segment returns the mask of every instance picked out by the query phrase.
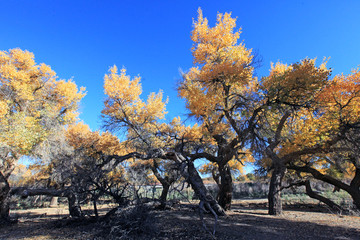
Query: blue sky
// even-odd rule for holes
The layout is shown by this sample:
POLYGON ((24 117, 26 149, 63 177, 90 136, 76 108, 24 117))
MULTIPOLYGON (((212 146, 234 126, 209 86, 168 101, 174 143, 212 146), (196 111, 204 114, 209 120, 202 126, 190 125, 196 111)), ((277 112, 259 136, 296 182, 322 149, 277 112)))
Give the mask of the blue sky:
POLYGON ((232 12, 232 16, 237 17, 237 23, 243 30, 241 37, 247 47, 256 50, 263 58, 262 67, 256 71, 259 77, 267 74, 271 62, 281 61, 290 64, 306 57, 318 57, 319 61, 324 57, 331 57, 328 65, 333 68, 333 74, 348 73, 360 64, 360 1, 353 0, 335 1, 330 0, 309 1, 311 0, 263 1, 258 0, 248 1, 158 1, 154 0, 132 1, 70 1, 2 0, 0 4, 0 51, 18 47, 33 52, 38 63, 43 62, 51 66, 57 73, 60 78, 67 79, 72 78, 79 85, 87 88, 87 96, 82 100, 80 117, 95 131, 101 126, 100 114, 105 96, 103 92, 103 76, 114 63, 119 67, 125 66, 131 76, 141 75, 142 79, 144 99, 149 92, 162 90, 169 99, 167 120, 178 115, 184 116, 185 110, 183 101, 177 97, 176 83, 180 78, 180 69, 186 72, 192 65, 190 32, 192 28, 192 19, 196 18, 198 6, 202 8, 205 15, 213 27, 218 12, 232 12))

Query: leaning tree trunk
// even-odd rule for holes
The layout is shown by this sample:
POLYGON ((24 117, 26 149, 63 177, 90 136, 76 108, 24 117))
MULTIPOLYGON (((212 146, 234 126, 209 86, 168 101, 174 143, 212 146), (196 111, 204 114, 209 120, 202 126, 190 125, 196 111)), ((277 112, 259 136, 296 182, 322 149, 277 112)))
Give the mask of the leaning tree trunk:
POLYGON ((354 177, 349 185, 343 182, 328 175, 322 173, 317 170, 317 169, 306 166, 300 167, 292 165, 290 168, 299 172, 305 172, 309 173, 316 179, 331 184, 336 187, 345 191, 349 194, 351 195, 354 204, 359 211, 360 209, 360 168, 356 168, 354 177))
POLYGON ((218 202, 221 207, 225 210, 230 210, 231 206, 233 188, 232 179, 230 168, 228 164, 227 164, 223 166, 219 166, 219 171, 221 180, 221 183, 219 187, 218 202))
POLYGON ((181 154, 173 153, 168 153, 167 156, 168 159, 173 159, 176 163, 180 164, 180 172, 182 176, 186 179, 191 186, 195 193, 198 197, 200 201, 200 205, 208 206, 219 216, 227 215, 224 210, 213 197, 209 192, 203 183, 201 178, 192 161, 187 161, 181 154))
POLYGON ((329 206, 332 210, 336 212, 340 212, 345 211, 339 205, 329 199, 318 194, 312 190, 310 181, 308 180, 305 181, 306 192, 309 197, 316 199, 324 203, 329 206))
POLYGON ((0 223, 3 222, 10 222, 9 207, 10 187, 8 182, 6 178, 4 176, 0 170, 0 223))
POLYGON ((203 182, 193 163, 194 162, 189 161, 187 164, 187 177, 188 181, 192 187, 196 195, 199 197, 200 201, 202 201, 209 204, 212 209, 214 210, 217 215, 221 216, 226 215, 225 211, 224 210, 213 197, 209 192, 203 183, 203 182))
POLYGON ((268 200, 269 207, 268 212, 271 215, 278 215, 282 214, 282 208, 281 191, 282 181, 286 171, 286 167, 283 164, 274 162, 274 170, 273 170, 271 178, 269 187, 268 200))

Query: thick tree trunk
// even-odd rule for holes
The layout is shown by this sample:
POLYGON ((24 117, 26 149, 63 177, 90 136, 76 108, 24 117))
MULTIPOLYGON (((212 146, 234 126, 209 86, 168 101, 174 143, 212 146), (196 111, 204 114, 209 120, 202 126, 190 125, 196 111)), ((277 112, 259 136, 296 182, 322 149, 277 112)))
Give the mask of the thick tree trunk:
POLYGON ((359 188, 352 188, 351 191, 347 192, 351 195, 353 202, 353 203, 359 211, 360 209, 360 192, 359 188))
POLYGON ((83 217, 83 214, 80 206, 78 201, 78 197, 76 193, 70 192, 67 197, 68 199, 69 212, 71 216, 72 217, 76 218, 83 217))
POLYGON ((162 191, 161 195, 159 199, 162 203, 165 203, 167 198, 168 193, 170 188, 170 184, 166 183, 167 182, 162 182, 162 191))
POLYGON ((166 203, 167 196, 171 185, 176 181, 176 177, 172 176, 171 174, 175 174, 170 172, 170 176, 169 175, 164 177, 162 176, 161 175, 158 170, 158 166, 156 161, 154 161, 154 165, 152 166, 151 167, 152 171, 159 182, 161 183, 162 187, 162 191, 161 195, 159 199, 162 205, 162 207, 165 207, 166 203))
POLYGON ((350 184, 350 191, 348 192, 352 197, 354 205, 360 210, 360 168, 357 167, 355 171, 355 175, 353 179, 350 184))
POLYGON ((273 170, 271 178, 269 187, 268 200, 269 207, 268 212, 271 215, 278 215, 282 214, 282 208, 281 191, 282 181, 286 171, 286 167, 278 162, 276 165, 274 161, 274 170, 273 170))
POLYGON ((0 174, 0 223, 3 222, 3 223, 10 222, 9 209, 9 201, 10 193, 9 195, 10 189, 9 183, 2 173, 1 171, 0 174))
POLYGON ((161 209, 165 209, 166 205, 166 201, 168 193, 170 188, 170 184, 165 181, 163 181, 161 182, 162 186, 162 189, 163 187, 161 195, 159 199, 161 203, 160 207, 161 209))
POLYGON ((228 164, 227 164, 223 166, 219 166, 220 179, 221 183, 219 187, 218 202, 221 207, 225 210, 230 210, 231 206, 233 188, 232 179, 230 168, 228 164))

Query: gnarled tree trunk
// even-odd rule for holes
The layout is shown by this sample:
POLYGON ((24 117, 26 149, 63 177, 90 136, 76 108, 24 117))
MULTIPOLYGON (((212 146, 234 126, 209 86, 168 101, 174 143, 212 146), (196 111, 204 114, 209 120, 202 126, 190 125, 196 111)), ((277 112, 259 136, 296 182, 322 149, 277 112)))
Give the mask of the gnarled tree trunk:
POLYGON ((80 218, 78 217, 83 217, 83 214, 81 208, 79 204, 78 197, 77 193, 71 192, 68 194, 67 194, 69 210, 71 217, 80 218))
POLYGON ((162 186, 162 190, 161 195, 159 199, 162 203, 165 203, 167 198, 168 193, 170 188, 170 184, 169 184, 165 182, 161 182, 162 186))
POLYGON ((221 183, 219 187, 218 202, 221 207, 225 210, 230 210, 231 206, 233 188, 232 179, 230 168, 231 167, 227 164, 223 165, 225 166, 219 166, 220 179, 221 183))
POLYGON ((281 191, 282 181, 286 171, 286 167, 283 164, 274 162, 273 166, 274 168, 271 178, 269 187, 268 200, 269 207, 268 212, 271 215, 278 215, 282 214, 282 208, 281 191))
POLYGON ((10 189, 10 188, 9 184, 7 180, 4 176, 0 170, 0 223, 3 222, 10 222, 9 209, 9 201, 10 193, 9 195, 10 189))
POLYGON ((344 210, 338 205, 334 202, 329 199, 318 194, 312 190, 310 181, 308 180, 306 180, 304 184, 305 184, 306 190, 307 195, 312 198, 316 199, 324 203, 330 207, 333 210, 337 212, 340 212, 344 210))
POLYGON ((320 172, 316 169, 308 166, 303 166, 301 167, 292 165, 288 167, 290 168, 300 172, 305 172, 309 173, 316 179, 333 185, 345 191, 351 195, 353 202, 357 209, 360 209, 360 168, 357 167, 355 171, 355 175, 350 184, 347 184, 339 180, 328 175, 324 174, 320 172))
POLYGON ((75 217, 82 217, 83 215, 81 208, 78 201, 78 197, 77 194, 68 189, 64 190, 46 189, 31 189, 20 187, 18 188, 12 188, 10 192, 11 195, 18 195, 22 197, 34 196, 43 195, 50 196, 63 197, 67 197, 68 199, 68 203, 70 216, 75 217))
POLYGON ((347 192, 351 195, 351 196, 353 200, 354 205, 360 210, 360 168, 356 166, 355 175, 350 184, 350 191, 347 192))
POLYGON ((165 207, 168 194, 170 187, 176 180, 178 178, 175 172, 173 170, 171 173, 170 171, 168 176, 163 176, 159 173, 158 169, 158 165, 156 161, 154 161, 153 166, 152 164, 151 169, 153 173, 162 186, 162 190, 161 195, 159 199, 162 207, 165 207))
POLYGON ((167 156, 168 159, 172 159, 180 165, 180 172, 183 177, 187 180, 200 200, 200 203, 206 205, 210 206, 215 213, 220 216, 226 215, 224 210, 213 197, 209 192, 203 183, 201 178, 192 161, 187 161, 183 155, 175 153, 168 153, 167 156))

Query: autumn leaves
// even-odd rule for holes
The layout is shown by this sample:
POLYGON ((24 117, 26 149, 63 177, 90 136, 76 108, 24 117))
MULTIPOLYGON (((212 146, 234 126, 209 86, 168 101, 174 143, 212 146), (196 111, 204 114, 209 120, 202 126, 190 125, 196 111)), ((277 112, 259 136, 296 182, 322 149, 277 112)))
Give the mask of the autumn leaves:
MULTIPOLYGON (((33 149, 57 130, 54 126, 60 127, 65 133, 68 143, 75 149, 85 149, 87 156, 94 158, 106 155, 125 155, 132 152, 144 154, 157 150, 165 152, 180 153, 186 161, 191 162, 204 157, 211 163, 203 167, 202 172, 213 172, 218 178, 220 192, 218 199, 224 209, 229 209, 231 205, 232 177, 230 173, 242 170, 242 163, 255 161, 266 170, 281 169, 277 183, 281 185, 287 165, 292 164, 292 167, 312 167, 325 174, 329 168, 345 167, 351 177, 359 167, 359 159, 342 165, 334 157, 335 149, 340 149, 338 144, 347 141, 346 134, 353 134, 359 125, 360 97, 360 73, 357 69, 348 75, 341 75, 330 78, 331 70, 326 67, 326 60, 318 66, 314 59, 305 59, 289 65, 280 63, 272 64, 269 75, 260 79, 254 76, 255 58, 251 49, 247 49, 244 43, 239 41, 241 30, 236 30, 236 20, 229 13, 218 14, 215 26, 211 27, 199 8, 198 17, 194 22, 191 34, 193 62, 193 67, 184 73, 178 85, 178 94, 185 102, 189 115, 194 117, 195 124, 186 126, 178 116, 168 123, 165 120, 167 99, 164 99, 162 91, 150 94, 146 101, 141 98, 142 89, 140 76, 132 77, 127 75, 126 70, 113 66, 104 77, 104 90, 106 97, 102 113, 104 129, 115 132, 119 130, 127 133, 121 140, 109 132, 92 132, 86 124, 77 123, 78 105, 85 93, 83 88, 79 89, 72 80, 59 80, 53 70, 45 64, 36 64, 32 53, 18 49, 0 52, 0 141, 12 157, 31 154, 33 149)), ((172 166, 157 159, 151 159, 159 162, 153 162, 154 174, 159 170, 171 172, 172 166)), ((341 155, 354 155, 349 148, 341 148, 341 155)), ((310 175, 302 173, 306 178, 310 175)), ((6 157, 0 160, 6 162, 6 157)))
POLYGON ((75 83, 70 80, 58 80, 55 72, 48 66, 44 64, 36 64, 32 53, 18 49, 12 49, 7 52, 2 50, 0 53, 0 106, 1 112, 0 129, 0 141, 8 147, 13 149, 16 153, 27 154, 38 143, 45 139, 52 130, 51 122, 55 120, 64 125, 76 121, 78 114, 78 104, 85 94, 83 87, 79 90, 75 83))

